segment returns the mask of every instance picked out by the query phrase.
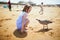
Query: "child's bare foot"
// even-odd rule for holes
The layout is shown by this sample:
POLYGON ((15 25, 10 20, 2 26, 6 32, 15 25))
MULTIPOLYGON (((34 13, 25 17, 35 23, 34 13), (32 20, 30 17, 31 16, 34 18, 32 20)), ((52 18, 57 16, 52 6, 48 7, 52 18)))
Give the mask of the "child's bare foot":
POLYGON ((28 27, 25 27, 25 30, 28 30, 28 27))
POLYGON ((19 33, 22 35, 27 32, 26 31, 26 30, 22 32, 19 33))
POLYGON ((25 30, 28 30, 26 27, 25 30))

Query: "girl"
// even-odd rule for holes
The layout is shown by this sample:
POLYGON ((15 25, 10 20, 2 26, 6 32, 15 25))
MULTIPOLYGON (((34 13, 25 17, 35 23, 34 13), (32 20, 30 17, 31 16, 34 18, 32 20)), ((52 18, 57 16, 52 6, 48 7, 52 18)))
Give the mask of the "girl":
POLYGON ((25 6, 19 16, 16 22, 17 28, 20 32, 21 30, 21 33, 25 32, 25 29, 29 22, 28 17, 27 19, 28 14, 31 10, 31 6, 29 5, 25 5, 25 6))

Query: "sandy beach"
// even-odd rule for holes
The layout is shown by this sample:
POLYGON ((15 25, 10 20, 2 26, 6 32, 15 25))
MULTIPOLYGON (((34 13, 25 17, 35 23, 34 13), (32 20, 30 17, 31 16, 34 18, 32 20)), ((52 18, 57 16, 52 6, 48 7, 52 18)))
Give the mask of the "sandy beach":
POLYGON ((45 13, 41 15, 40 16, 39 10, 40 12, 40 7, 36 6, 33 6, 31 12, 29 14, 28 18, 30 21, 30 22, 27 28, 28 28, 27 33, 23 34, 25 35, 20 35, 18 31, 17 30, 16 23, 17 17, 18 19, 19 14, 23 8, 24 4, 23 7, 21 4, 18 8, 15 4, 15 7, 13 4, 12 8, 12 12, 11 10, 10 12, 8 8, 3 8, 3 5, 0 5, 0 40, 60 40, 60 8, 58 7, 44 7, 44 10, 43 8, 44 11, 43 12, 45 13), (36 19, 43 20, 49 20, 53 22, 50 24, 48 24, 48 26, 49 30, 41 30, 43 29, 43 25, 39 23, 36 19))

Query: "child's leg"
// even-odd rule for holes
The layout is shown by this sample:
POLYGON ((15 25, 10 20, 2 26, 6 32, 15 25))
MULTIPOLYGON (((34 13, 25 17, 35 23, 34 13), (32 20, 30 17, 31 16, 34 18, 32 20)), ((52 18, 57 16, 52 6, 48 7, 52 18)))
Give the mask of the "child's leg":
POLYGON ((24 27, 26 30, 27 24, 28 26, 29 21, 30 20, 26 19, 26 22, 24 26, 26 27, 24 27))
POLYGON ((21 29, 21 33, 23 33, 25 28, 24 29, 24 24, 21 29))
POLYGON ((26 19, 23 26, 22 25, 21 32, 23 33, 25 30, 29 22, 29 21, 30 20, 26 19))

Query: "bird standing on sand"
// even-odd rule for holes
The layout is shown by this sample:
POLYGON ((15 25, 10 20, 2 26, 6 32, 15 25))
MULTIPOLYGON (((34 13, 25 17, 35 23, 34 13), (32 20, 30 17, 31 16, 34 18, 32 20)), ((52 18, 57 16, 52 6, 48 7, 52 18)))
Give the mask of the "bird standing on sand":
POLYGON ((39 23, 43 25, 43 30, 44 28, 45 27, 47 27, 48 30, 48 24, 52 23, 52 21, 48 20, 42 20, 36 19, 39 23), (45 25, 46 25, 47 26, 45 26, 45 25))

